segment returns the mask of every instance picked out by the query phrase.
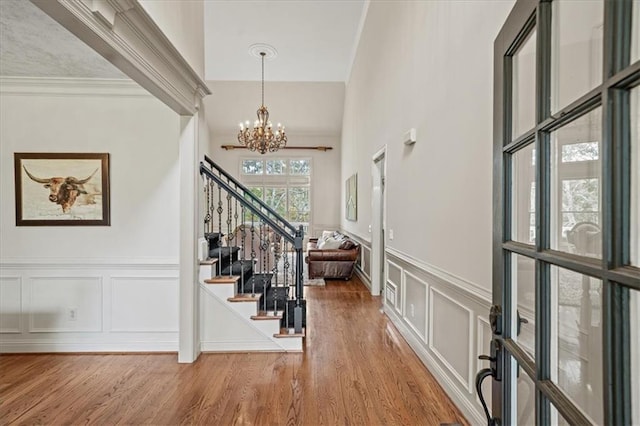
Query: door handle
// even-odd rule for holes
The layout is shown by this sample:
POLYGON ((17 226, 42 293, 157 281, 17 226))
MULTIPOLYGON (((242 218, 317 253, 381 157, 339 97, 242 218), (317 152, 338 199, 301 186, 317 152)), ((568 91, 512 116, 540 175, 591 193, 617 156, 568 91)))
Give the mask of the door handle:
POLYGON ((476 374, 475 383, 476 391, 482 405, 487 421, 487 426, 495 426, 499 425, 499 419, 495 417, 492 417, 490 413, 482 392, 482 383, 487 377, 491 377, 497 381, 501 381, 501 362, 502 356, 499 342, 493 338, 490 344, 491 356, 487 355, 481 355, 477 358, 481 360, 485 360, 490 362, 490 366, 482 369, 476 374))
MULTIPOLYGON (((487 425, 492 426, 496 425, 496 419, 493 418, 489 412, 486 402, 483 395, 482 388, 482 383, 486 377, 495 377, 494 370, 491 368, 484 368, 479 371, 476 375, 475 384, 477 393, 483 408, 485 415, 487 419, 487 425)), ((482 355, 478 358, 482 359, 491 358, 485 355, 482 355)))

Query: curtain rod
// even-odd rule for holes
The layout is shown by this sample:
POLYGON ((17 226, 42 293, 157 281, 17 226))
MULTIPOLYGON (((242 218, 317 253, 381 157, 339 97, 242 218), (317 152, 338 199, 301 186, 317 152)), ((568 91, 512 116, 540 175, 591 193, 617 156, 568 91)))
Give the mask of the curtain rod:
MULTIPOLYGON (((286 146, 279 149, 280 150, 288 150, 286 149, 294 150, 298 149, 299 150, 316 150, 325 152, 333 149, 333 147, 327 146, 286 146)), ((240 145, 221 145, 221 148, 227 150, 242 149, 246 149, 246 146, 240 145)))

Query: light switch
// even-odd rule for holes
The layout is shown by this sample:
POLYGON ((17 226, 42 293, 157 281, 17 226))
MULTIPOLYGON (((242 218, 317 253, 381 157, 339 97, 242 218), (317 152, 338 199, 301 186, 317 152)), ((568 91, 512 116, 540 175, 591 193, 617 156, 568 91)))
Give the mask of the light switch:
POLYGON ((389 232, 389 239, 392 240, 394 239, 394 233, 393 229, 390 229, 389 232))

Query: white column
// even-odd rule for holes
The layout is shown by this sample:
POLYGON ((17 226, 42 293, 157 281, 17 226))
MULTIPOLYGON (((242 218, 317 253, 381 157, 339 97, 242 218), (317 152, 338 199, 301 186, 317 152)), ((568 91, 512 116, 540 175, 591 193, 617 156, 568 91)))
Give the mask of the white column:
POLYGON ((182 116, 179 153, 180 157, 180 261, 179 322, 179 346, 178 363, 190 363, 196 360, 200 352, 199 323, 199 291, 197 271, 197 221, 198 214, 196 209, 198 185, 198 127, 199 113, 197 112, 192 116, 182 116))

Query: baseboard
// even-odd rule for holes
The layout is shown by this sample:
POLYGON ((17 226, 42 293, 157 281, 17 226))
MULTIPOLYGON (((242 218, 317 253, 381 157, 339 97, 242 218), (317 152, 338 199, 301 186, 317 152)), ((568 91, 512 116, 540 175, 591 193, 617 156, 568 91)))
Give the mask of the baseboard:
POLYGON ((0 342, 0 353, 10 354, 11 353, 113 353, 146 352, 178 352, 178 340, 173 341, 155 342, 121 342, 97 343, 79 342, 80 343, 69 342, 0 342))
POLYGON ((286 349, 274 343, 273 342, 273 347, 267 347, 264 341, 202 341, 200 347, 201 353, 214 352, 244 352, 248 351, 253 352, 303 352, 302 350, 294 349, 286 349))
POLYGON ((355 273, 364 285, 370 290, 371 290, 371 284, 370 280, 364 273, 360 268, 356 267, 354 270, 355 273))
POLYGON ((384 311, 389 318, 425 366, 433 375, 453 402, 462 412, 465 417, 472 424, 486 424, 486 419, 482 413, 470 402, 465 393, 462 392, 457 384, 451 379, 437 362, 428 352, 420 341, 415 337, 411 331, 393 311, 385 306, 384 311))

